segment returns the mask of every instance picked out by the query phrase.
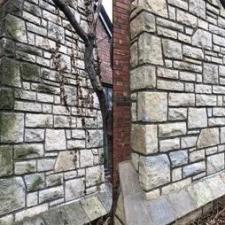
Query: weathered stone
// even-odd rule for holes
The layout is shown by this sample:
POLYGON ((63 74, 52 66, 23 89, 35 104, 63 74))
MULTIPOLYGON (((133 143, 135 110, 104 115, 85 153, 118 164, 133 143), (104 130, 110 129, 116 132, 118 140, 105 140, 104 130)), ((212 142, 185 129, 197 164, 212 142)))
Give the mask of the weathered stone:
POLYGON ((130 80, 131 78, 131 90, 136 90, 148 88, 155 88, 156 86, 156 71, 155 67, 149 66, 141 66, 131 71, 130 80))
POLYGON ((196 97, 196 105, 199 106, 216 106, 217 104, 217 96, 213 95, 197 94, 196 97))
POLYGON ((26 129, 25 132, 25 141, 28 142, 40 142, 44 141, 44 130, 42 129, 26 129))
POLYGON ((51 115, 35 114, 26 114, 26 125, 27 127, 44 128, 52 127, 53 125, 53 116, 51 115))
POLYGON ((63 151, 65 152, 60 152, 57 158, 55 166, 55 172, 60 172, 64 171, 73 170, 78 166, 78 162, 77 153, 73 151, 63 151))
POLYGON ((17 178, 1 179, 0 180, 0 215, 1 215, 12 212, 16 210, 21 209, 25 207, 25 186, 23 181, 22 178, 18 177, 17 178))
POLYGON ((103 145, 103 130, 88 130, 88 133, 86 139, 87 147, 89 148, 102 147, 103 145))
POLYGON ((190 156, 190 162, 194 162, 204 160, 205 158, 205 150, 203 150, 205 149, 201 150, 190 152, 189 158, 190 156))
POLYGON ((155 21, 155 16, 145 11, 144 11, 141 13, 131 21, 130 27, 131 31, 131 37, 132 39, 140 33, 144 31, 149 32, 154 32, 156 30, 155 21))
POLYGON ((13 148, 10 146, 0 146, 0 177, 3 176, 8 176, 12 175, 13 171, 13 148))
POLYGON ((162 41, 163 45, 163 50, 164 54, 167 58, 182 59, 182 48, 180 43, 178 42, 167 39, 165 39, 162 41))
POLYGON ((166 78, 171 79, 178 79, 178 71, 176 70, 169 69, 160 67, 160 68, 157 69, 157 73, 158 77, 166 78))
POLYGON ((146 155, 158 152, 158 146, 157 129, 157 125, 134 125, 132 126, 131 137, 131 146, 134 151, 141 153, 146 155))
POLYGON ((190 108, 188 114, 188 127, 189 129, 202 128, 207 127, 207 116, 206 109, 204 108, 190 108))
POLYGON ((48 36, 56 41, 63 41, 65 37, 64 36, 64 32, 65 34, 63 27, 49 21, 48 24, 48 36))
POLYGON ((139 6, 143 6, 141 7, 145 8, 150 11, 160 16, 166 17, 168 16, 166 0, 140 0, 139 2, 139 6))
POLYGON ((189 26, 196 27, 197 25, 197 17, 194 16, 190 14, 189 13, 178 9, 177 12, 177 21, 189 26))
POLYGON ((225 142, 225 127, 221 127, 220 130, 220 135, 221 143, 224 144, 225 142))
POLYGON ((172 152, 169 154, 171 161, 173 167, 180 166, 188 163, 188 154, 186 150, 182 151, 178 151, 172 152))
POLYGON ((100 184, 104 179, 104 168, 100 166, 96 166, 94 167, 90 167, 86 169, 86 186, 88 187, 100 184))
POLYGON ((139 38, 139 61, 141 64, 144 63, 151 63, 157 65, 163 65, 162 50, 160 39, 160 38, 157 37, 147 33, 143 33, 139 38))
POLYGON ((168 105, 167 100, 167 94, 162 92, 142 92, 138 94, 138 120, 140 120, 144 122, 159 122, 166 121, 167 119, 167 109, 168 105), (160 103, 160 104, 157 103, 161 102, 160 103))
POLYGON ((206 4, 204 0, 190 0, 189 4, 189 8, 190 12, 191 12, 197 16, 200 16, 201 18, 205 18, 206 14, 206 4))
POLYGON ((218 65, 208 63, 204 63, 203 79, 204 83, 211 84, 217 84, 218 82, 218 65))
POLYGON ((46 135, 45 148, 47 151, 64 150, 66 149, 66 144, 65 131, 63 130, 59 130, 47 129, 46 131, 46 135))
POLYGON ((197 147, 200 148, 209 147, 214 145, 218 145, 220 141, 219 140, 219 128, 205 128, 207 129, 202 129, 197 142, 197 147))
POLYGON ((23 142, 24 128, 24 115, 20 113, 1 113, 0 116, 0 122, 1 138, 1 142, 10 143, 16 143, 23 142))
POLYGON ((160 152, 165 152, 178 149, 180 148, 180 139, 178 138, 174 138, 172 139, 161 140, 160 143, 160 152))
POLYGON ((44 188, 45 182, 44 174, 33 174, 31 175, 26 175, 25 177, 25 181, 27 189, 27 191, 33 192, 34 191, 41 190, 39 189, 44 188))
POLYGON ((79 154, 80 156, 80 167, 84 167, 93 166, 94 162, 94 157, 92 151, 93 150, 81 150, 79 154))
MULTIPOLYGON (((67 143, 67 148, 72 150, 77 149, 85 148, 85 140, 68 140, 67 143)), ((88 140, 89 142, 89 139, 88 140)))
POLYGON ((22 63, 21 66, 21 75, 24 80, 31 81, 39 81, 40 79, 40 67, 34 64, 26 63, 22 63))
POLYGON ((224 169, 225 162, 224 157, 224 153, 219 153, 221 154, 218 154, 210 156, 207 157, 207 174, 212 174, 220 171, 224 169))
POLYGON ((183 48, 183 52, 184 56, 185 56, 196 59, 201 60, 199 59, 203 60, 204 59, 204 55, 202 50, 198 48, 187 46, 189 45, 184 45, 183 48))
POLYGON ((196 146, 198 137, 196 136, 190 136, 188 137, 183 137, 181 140, 181 147, 184 148, 188 148, 196 146))
POLYGON ((175 121, 178 120, 186 120, 187 116, 187 109, 183 108, 170 108, 169 111, 169 120, 175 121))
POLYGON ((76 180, 72 180, 66 181, 65 186, 65 197, 66 201, 69 201, 79 198, 84 195, 85 188, 84 184, 84 180, 82 179, 74 179, 76 180))
POLYGON ((140 157, 139 170, 139 178, 141 185, 142 186, 144 190, 148 191, 165 184, 169 183, 171 178, 170 177, 170 163, 168 157, 165 155, 158 155, 160 156, 140 157))
POLYGON ((0 109, 9 110, 14 108, 14 93, 13 89, 7 88, 0 88, 0 109))
POLYGON ((63 174, 53 174, 46 177, 46 185, 49 187, 54 186, 58 186, 63 184, 63 174))
POLYGON ((14 158, 18 160, 19 158, 20 160, 23 159, 36 158, 44 155, 44 151, 43 144, 24 144, 20 145, 15 145, 14 148, 14 158))
POLYGON ((54 167, 56 160, 53 158, 54 159, 50 158, 46 158, 38 160, 38 162, 37 167, 39 172, 49 171, 54 169, 54 167))
POLYGON ((8 14, 5 19, 5 31, 6 35, 13 39, 14 39, 21 42, 27 42, 26 30, 25 21, 19 18, 12 15, 8 14))
POLYGON ((169 105, 172 106, 195 106, 195 96, 194 94, 178 93, 173 93, 169 94, 169 105))
POLYGON ((15 174, 19 175, 26 174, 34 172, 36 172, 36 161, 35 161, 29 160, 31 161, 17 162, 15 164, 15 174))
POLYGON ((192 176, 200 173, 205 171, 206 168, 204 160, 203 162, 200 162, 188 165, 183 168, 183 173, 184 177, 192 176))
POLYGON ((39 192, 39 199, 40 203, 42 203, 57 200, 55 199, 63 198, 64 194, 64 191, 62 186, 58 186, 60 187, 54 187, 49 189, 43 190, 39 192))
POLYGON ((176 136, 185 135, 187 131, 186 124, 185 122, 177 122, 175 123, 160 124, 159 127, 159 136, 162 137, 172 137, 176 136))
POLYGON ((198 28, 194 34, 192 38, 192 41, 193 45, 203 48, 210 49, 212 48, 212 34, 207 31, 203 30, 199 28, 198 28))

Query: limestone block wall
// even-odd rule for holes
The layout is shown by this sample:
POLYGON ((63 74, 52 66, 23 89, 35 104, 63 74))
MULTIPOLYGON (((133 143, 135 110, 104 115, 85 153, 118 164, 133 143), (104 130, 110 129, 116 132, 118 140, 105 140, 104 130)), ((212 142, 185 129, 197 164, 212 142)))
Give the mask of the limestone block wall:
MULTIPOLYGON (((11 223, 47 210, 52 207, 64 204, 98 192, 104 189, 103 144, 102 120, 97 97, 93 91, 88 77, 84 70, 84 45, 60 11, 56 9, 51 0, 9 0, 0 10, 0 224, 11 223)), ((73 10, 77 19, 84 29, 88 29, 86 1, 74 1, 73 10)))
POLYGON ((139 181, 148 198, 154 198, 189 185, 198 180, 216 173, 225 169, 225 77, 225 10, 221 4, 220 0, 134 0, 132 4, 132 10, 130 18, 131 40, 131 64, 130 83, 132 103, 132 122, 131 143, 133 152, 132 159, 134 165, 139 174, 139 181))

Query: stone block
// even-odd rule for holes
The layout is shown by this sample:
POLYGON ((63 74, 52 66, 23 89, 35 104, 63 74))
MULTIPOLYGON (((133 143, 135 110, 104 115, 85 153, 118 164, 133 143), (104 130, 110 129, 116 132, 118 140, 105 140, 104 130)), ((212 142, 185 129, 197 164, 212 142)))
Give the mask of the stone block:
POLYGON ((170 174, 170 162, 167 155, 163 154, 162 155, 145 157, 140 157, 139 168, 139 180, 142 187, 145 191, 149 191, 155 188, 165 184, 169 183, 171 179, 170 174))
POLYGON ((168 108, 167 97, 167 93, 159 92, 143 92, 138 94, 138 120, 140 120, 144 122, 159 122, 166 121, 167 119, 167 112, 168 108), (160 105, 159 103, 160 101, 160 105))
POLYGON ((96 185, 101 184, 104 179, 104 168, 101 166, 94 166, 96 167, 92 167, 86 168, 86 187, 88 187, 96 185))
POLYGON ((213 48, 212 47, 212 35, 211 33, 200 28, 198 28, 195 32, 192 38, 192 44, 199 47, 209 49, 213 48))
POLYGON ((207 84, 218 84, 218 74, 219 68, 218 70, 218 65, 209 63, 204 63, 203 72, 203 82, 207 84))
POLYGON ((220 130, 220 135, 221 143, 224 144, 225 142, 225 127, 221 127, 220 130))
POLYGON ((46 132, 45 147, 46 151, 64 150, 66 150, 66 142, 65 131, 63 130, 59 130, 47 129, 46 132))
POLYGON ((31 81, 40 81, 40 67, 35 64, 27 63, 22 63, 20 67, 21 67, 21 75, 24 80, 31 81))
POLYGON ((44 155, 44 148, 43 144, 22 144, 20 145, 15 145, 14 148, 14 158, 18 160, 25 159, 35 158, 40 157, 44 155))
POLYGON ((0 180, 0 214, 1 216, 4 214, 13 212, 13 211, 21 209, 25 207, 25 186, 22 178, 18 177, 17 178, 1 179, 0 180))
POLYGON ((178 149, 180 148, 180 139, 178 138, 174 138, 172 139, 161 140, 160 143, 160 152, 165 152, 178 149))
POLYGON ((48 24, 48 36, 52 39, 56 41, 64 41, 65 37, 64 34, 65 32, 63 27, 49 21, 48 24))
POLYGON ((205 128, 207 129, 202 129, 197 142, 197 147, 200 148, 208 147, 212 146, 217 145, 220 143, 219 138, 219 128, 205 128))
POLYGON ((139 46, 139 63, 143 64, 144 63, 150 63, 156 65, 163 65, 162 49, 161 44, 160 38, 147 33, 143 33, 139 38, 138 44, 139 46))
POLYGON ((216 106, 217 104, 217 96, 215 95, 198 94, 197 94, 196 97, 196 105, 199 106, 216 106))
POLYGON ((205 150, 203 150, 205 149, 201 150, 190 152, 189 156, 190 160, 190 162, 194 162, 204 160, 205 158, 205 150))
POLYGON ((65 182, 65 197, 66 201, 70 201, 75 199, 80 198, 84 195, 85 188, 84 184, 84 180, 82 179, 73 179, 75 180, 70 180, 65 182))
POLYGON ((44 140, 44 129, 25 129, 25 141, 28 142, 43 142, 44 140))
POLYGON ((94 162, 94 156, 92 152, 92 150, 88 150, 89 149, 85 150, 81 150, 79 156, 80 154, 80 167, 84 167, 93 166, 94 162))
POLYGON ((160 124, 159 127, 159 137, 172 137, 176 136, 185 135, 187 131, 186 124, 185 122, 177 122, 175 123, 170 123, 160 124))
POLYGON ((170 108, 169 111, 169 120, 173 121, 180 120, 186 120, 187 116, 187 109, 185 108, 170 108))
POLYGON ((168 58, 178 59, 182 59, 183 55, 182 54, 182 48, 180 43, 176 41, 174 41, 167 39, 163 39, 162 44, 163 44, 163 48, 164 56, 168 58))
POLYGON ((10 146, 0 146, 0 177, 5 176, 9 176, 13 174, 13 148, 10 146))
POLYGON ((39 202, 42 203, 56 200, 60 198, 63 198, 64 196, 64 191, 62 186, 58 186, 60 187, 55 187, 40 191, 39 194, 39 202))
POLYGON ((207 116, 206 109, 204 108, 189 108, 188 115, 188 127, 189 129, 202 128, 207 127, 207 116))
POLYGON ((197 16, 203 18, 203 20, 206 16, 206 4, 204 0, 190 0, 189 4, 189 8, 190 12, 191 12, 197 16))
POLYGON ((148 88, 155 88, 156 86, 156 71, 155 67, 149 66, 142 66, 132 70, 130 76, 131 82, 130 80, 131 86, 131 90, 136 90, 148 88))
POLYGON ((52 115, 34 114, 26 114, 25 121, 26 127, 35 128, 48 128, 53 126, 53 117, 52 115))
POLYGON ((194 16, 190 14, 189 13, 178 9, 177 12, 177 21, 189 26, 194 27, 198 26, 197 25, 197 17, 194 16))
POLYGON ((178 151, 172 152, 169 154, 171 162, 173 167, 184 165, 188 163, 188 152, 185 150, 181 150, 183 151, 178 151))
POLYGON ((172 106, 195 106, 195 96, 194 94, 184 93, 170 93, 169 96, 169 105, 172 106))
POLYGON ((89 148, 102 147, 103 145, 103 130, 99 129, 101 130, 88 130, 88 132, 86 138, 86 142, 87 148, 89 148))
POLYGON ((16 175, 20 175, 36 172, 36 161, 32 160, 27 161, 21 162, 16 162, 15 165, 15 173, 16 175))
POLYGON ((199 162, 188 165, 183 168, 183 176, 186 177, 195 175, 205 171, 206 169, 205 162, 203 161, 201 162, 199 162))
POLYGON ((63 174, 53 174, 46 177, 46 186, 50 187, 53 186, 59 186, 63 184, 63 174))
POLYGON ((218 154, 210 156, 207 157, 207 174, 211 174, 216 173, 224 169, 225 162, 224 157, 224 153, 219 153, 221 154, 218 154))
POLYGON ((38 171, 40 172, 49 171, 54 169, 54 167, 56 160, 53 158, 46 158, 38 160, 37 167, 38 171))
POLYGON ((196 136, 187 136, 189 137, 185 137, 181 138, 181 147, 184 148, 189 148, 194 147, 196 146, 198 137, 196 136))
POLYGON ((14 108, 14 90, 9 88, 0 88, 0 109, 6 110, 10 110, 14 108))
POLYGON ((24 115, 20 113, 1 113, 0 116, 0 122, 1 138, 1 142, 6 143, 16 143, 23 142, 24 130, 24 115))
POLYGON ((158 146, 157 129, 157 125, 132 125, 131 138, 131 146, 134 151, 141 153, 145 155, 146 155, 158 152, 158 146))
POLYGON ((26 188, 28 192, 31 192, 39 190, 43 188, 44 188, 45 184, 45 179, 44 174, 30 174, 32 175, 27 175, 24 177, 26 185, 26 188))

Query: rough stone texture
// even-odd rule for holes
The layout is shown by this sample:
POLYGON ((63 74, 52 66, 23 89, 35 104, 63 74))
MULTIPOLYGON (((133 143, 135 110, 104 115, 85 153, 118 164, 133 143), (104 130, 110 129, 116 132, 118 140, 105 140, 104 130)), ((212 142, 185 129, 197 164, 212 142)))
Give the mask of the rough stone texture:
MULTIPOLYGON (((225 75, 224 58, 225 54, 224 9, 219 1, 190 0, 184 1, 179 0, 157 1, 140 0, 132 2, 132 10, 130 16, 130 26, 131 32, 130 41, 132 45, 130 53, 134 61, 130 61, 131 66, 130 72, 132 126, 131 141, 133 153, 132 160, 138 175, 146 196, 157 196, 170 193, 181 188, 185 184, 190 184, 195 181, 215 174, 224 169, 225 135, 225 113, 224 109, 225 103, 225 75), (162 168, 156 167, 154 162, 149 163, 153 157, 162 168), (169 167, 166 167, 165 158, 169 160, 169 167), (153 128, 150 133, 146 127, 153 128), (161 171, 159 176, 156 170, 161 171), (164 172, 165 167, 168 171, 164 172)), ((160 205, 168 205, 163 200, 160 205)), ((156 219, 155 224, 162 223, 156 219)))
MULTIPOLYGON (((46 221, 39 217, 35 220, 26 219, 23 224, 61 224, 66 222, 59 215, 52 219, 48 210, 53 207, 66 204, 70 201, 75 200, 80 203, 75 206, 77 215, 73 217, 74 212, 68 207, 66 215, 77 225, 85 224, 91 222, 81 205, 80 201, 88 195, 98 196, 105 184, 103 167, 104 159, 102 119, 97 96, 93 91, 90 79, 85 71, 84 60, 84 43, 72 29, 62 12, 58 11, 51 1, 8 0, 4 7, 0 7, 0 224, 18 222, 27 217, 33 217, 37 214, 46 212, 46 221), (92 100, 86 102, 87 97, 92 100)), ((71 10, 85 31, 89 30, 86 2, 75 0, 71 10)), ((95 216, 101 216, 110 210, 99 207, 95 216)), ((100 199, 105 203, 109 197, 107 196, 100 199)), ((152 71, 156 81, 156 72, 152 71)), ((153 79, 149 79, 149 86, 153 79)))

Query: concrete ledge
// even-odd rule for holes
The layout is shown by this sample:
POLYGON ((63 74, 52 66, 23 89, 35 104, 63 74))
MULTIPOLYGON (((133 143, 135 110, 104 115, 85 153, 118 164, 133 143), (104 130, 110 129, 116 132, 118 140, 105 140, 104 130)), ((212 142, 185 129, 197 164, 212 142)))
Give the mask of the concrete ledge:
POLYGON ((106 215, 110 212, 112 204, 112 194, 111 189, 109 186, 105 192, 99 192, 98 194, 83 198, 82 200, 65 205, 53 208, 45 212, 35 216, 28 218, 26 218, 22 221, 15 224, 16 225, 81 225, 88 224, 93 221, 101 217, 106 215))
POLYGON ((138 175, 134 169, 130 161, 127 161, 120 164, 119 169, 121 188, 122 193, 124 200, 124 208, 126 225, 165 225, 170 224, 187 215, 201 208, 211 202, 220 198, 225 195, 225 171, 223 171, 200 180, 178 191, 174 191, 167 195, 163 195, 158 198, 154 200, 146 200, 144 193, 140 187, 138 179, 138 175))

